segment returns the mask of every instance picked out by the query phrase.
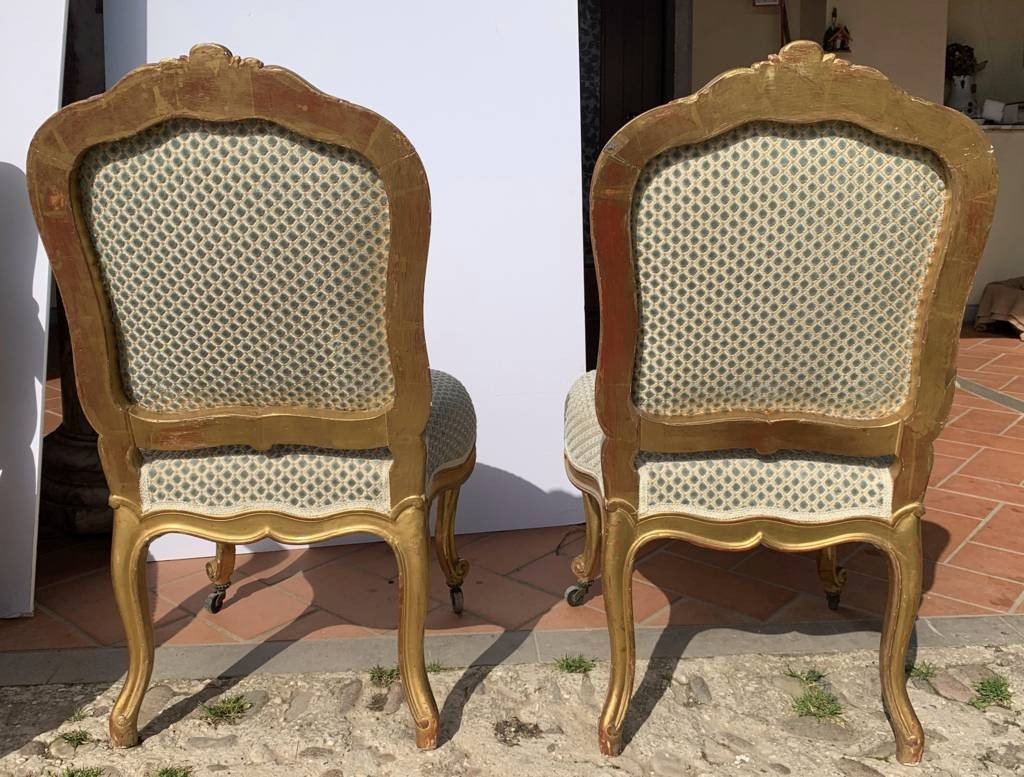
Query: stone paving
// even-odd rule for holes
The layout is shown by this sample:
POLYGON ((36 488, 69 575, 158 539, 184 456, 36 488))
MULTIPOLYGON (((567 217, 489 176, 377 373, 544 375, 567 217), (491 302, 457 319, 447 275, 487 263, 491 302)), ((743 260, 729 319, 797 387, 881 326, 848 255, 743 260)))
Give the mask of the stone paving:
POLYGON ((866 651, 801 656, 753 655, 640 662, 627 730, 629 742, 622 756, 613 760, 597 754, 596 723, 608 675, 607 663, 597 663, 588 674, 567 674, 549 663, 436 670, 430 677, 442 710, 442 744, 435 752, 416 752, 399 681, 386 688, 373 685, 369 673, 253 675, 237 680, 161 680, 149 690, 142 713, 143 743, 132 750, 113 750, 106 744, 106 717, 119 685, 33 686, 0 688, 0 777, 182 777, 231 776, 353 777, 421 775, 425 777, 486 777, 511 774, 523 777, 713 777, 739 775, 800 775, 804 777, 874 777, 896 775, 985 776, 1024 775, 1024 716, 1017 698, 979 710, 977 684, 986 678, 1003 677, 1012 692, 1024 690, 1024 643, 995 647, 921 648, 915 658, 920 677, 910 680, 910 693, 929 737, 922 767, 904 767, 894 762, 894 744, 880 702, 876 652, 866 651), (794 702, 813 687, 834 697, 841 714, 823 722, 796 715, 794 702), (213 725, 203 715, 202 706, 240 697, 241 720, 213 725))

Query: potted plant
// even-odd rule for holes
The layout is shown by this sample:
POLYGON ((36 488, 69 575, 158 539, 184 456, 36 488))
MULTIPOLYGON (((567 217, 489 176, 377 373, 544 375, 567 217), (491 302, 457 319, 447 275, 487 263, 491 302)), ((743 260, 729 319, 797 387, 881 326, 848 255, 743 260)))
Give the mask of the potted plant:
POLYGON ((947 105, 972 117, 977 115, 977 102, 975 98, 976 86, 974 82, 975 75, 985 67, 987 60, 979 63, 976 58, 973 47, 965 44, 951 43, 946 48, 946 76, 950 83, 950 90, 947 105))

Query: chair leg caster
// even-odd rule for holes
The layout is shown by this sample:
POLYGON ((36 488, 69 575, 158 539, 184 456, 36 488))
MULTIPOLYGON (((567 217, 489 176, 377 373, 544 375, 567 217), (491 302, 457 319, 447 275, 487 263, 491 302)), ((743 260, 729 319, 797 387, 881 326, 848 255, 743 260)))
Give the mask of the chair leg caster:
POLYGON ((206 609, 213 614, 217 613, 221 610, 226 597, 226 592, 228 585, 215 584, 214 589, 207 598, 205 604, 206 609))
POLYGON ((591 585, 591 581, 582 581, 578 583, 570 586, 566 590, 564 594, 565 601, 572 607, 577 607, 583 604, 586 595, 591 585))
POLYGON ((456 614, 461 614, 463 611, 463 607, 464 601, 462 589, 460 585, 450 586, 450 594, 452 610, 456 614))
POLYGON ((841 595, 841 591, 830 591, 826 593, 827 606, 831 610, 836 612, 839 608, 841 595))

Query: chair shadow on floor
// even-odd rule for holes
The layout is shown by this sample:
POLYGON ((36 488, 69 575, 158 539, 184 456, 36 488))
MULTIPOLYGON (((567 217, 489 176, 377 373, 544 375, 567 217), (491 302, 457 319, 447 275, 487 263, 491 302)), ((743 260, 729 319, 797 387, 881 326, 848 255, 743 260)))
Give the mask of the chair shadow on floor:
MULTIPOLYGON (((230 691, 242 678, 265 667, 297 640, 309 634, 294 628, 304 620, 303 616, 281 626, 193 694, 178 699, 150 720, 140 720, 141 738, 156 735, 210 701, 230 691), (276 639, 288 629, 287 637, 276 639)), ((671 625, 660 633, 650 653, 660 660, 648 663, 642 677, 638 676, 624 731, 625 745, 644 725, 669 686, 668 680, 692 641, 719 626, 696 624, 679 627, 671 625)), ((579 500, 563 493, 547 494, 515 477, 494 468, 478 465, 481 477, 473 476, 466 487, 466 496, 459 510, 469 528, 479 506, 494 503, 482 496, 504 486, 504 510, 513 511, 520 505, 525 509, 557 511, 567 525, 583 519, 579 500)), ((528 629, 501 632, 462 672, 445 698, 439 698, 440 724, 439 745, 448 742, 461 727, 465 706, 494 668, 514 655, 532 635, 528 629)), ((856 585, 869 579, 853 574, 843 596, 856 603, 859 610, 845 613, 847 617, 830 617, 822 593, 820 597, 821 619, 818 623, 752 621, 728 627, 735 631, 750 633, 841 634, 879 628, 884 601, 877 592, 885 587, 875 580, 875 592, 867 598, 856 595, 856 585)), ((236 586, 229 592, 225 612, 264 587, 258 579, 240 575, 236 586)), ((950 543, 950 536, 940 525, 929 524, 927 546, 935 557, 950 543)), ((675 598, 681 592, 678 584, 645 570, 646 581, 675 598)), ((786 554, 787 574, 806 574, 806 566, 814 561, 805 554, 786 554)), ((279 581, 291 575, 304 573, 309 567, 298 559, 273 574, 272 580, 279 581)), ((681 599, 670 605, 678 610, 669 623, 691 624, 685 613, 688 599, 681 599)), ((934 580, 936 561, 924 559, 924 590, 930 589, 934 580)), ((356 624, 380 629, 397 621, 397 611, 384 620, 356 624)), ((54 707, 53 714, 46 716, 48 723, 71 716, 75 705, 67 705, 66 715, 54 707)), ((163 629, 165 638, 186 625, 191 619, 186 618, 163 629)), ((249 562, 266 570, 270 557, 251 556, 249 562)), ((312 603, 326 599, 329 593, 313 586, 312 603)), ((471 588, 466 597, 466 611, 473 613, 471 588)), ((572 553, 562 550, 567 575, 572 553)), ((664 547, 654 547, 651 554, 665 553, 664 547)), ((398 584, 393 570, 387 582, 398 584)), ((913 660, 916 647, 912 644, 909 660, 913 660)), ((599 592, 599 584, 592 589, 592 596, 599 592)), ((432 564, 431 575, 440 574, 432 564)), ((337 563, 344 563, 344 550, 337 563)), ((53 726, 36 727, 42 732, 53 726)), ((607 658, 606 650, 596 658, 607 658)), ((852 554, 841 552, 841 559, 852 554)))
MULTIPOLYGON (((582 521, 582 504, 578 496, 564 492, 546 492, 522 478, 494 467, 479 463, 461 491, 456 527, 473 531, 487 531, 520 523, 523 515, 544 516, 549 523, 577 523, 582 521)), ((295 632, 295 625, 303 620, 301 616, 294 621, 284 624, 196 693, 180 699, 148 722, 140 720, 140 739, 158 734, 213 699, 226 693, 244 677, 266 665, 288 648, 292 641, 304 638, 309 633, 295 632), (276 635, 288 629, 287 641, 276 639, 276 635)), ((529 639, 531 632, 526 630, 512 630, 501 633, 459 678, 446 698, 438 700, 440 719, 439 746, 448 741, 460 727, 464 705, 496 665, 502 664, 529 639)), ((263 582, 259 578, 248 579, 240 574, 238 581, 229 591, 224 606, 224 612, 263 588, 263 582)), ((397 624, 397 610, 371 622, 354 622, 358 625, 373 629, 394 629, 397 624)), ((298 559, 285 568, 274 573, 274 581, 305 572, 307 567, 298 559)), ((318 590, 307 576, 313 586, 312 603, 326 599, 329 592, 318 590)), ((397 568, 391 555, 391 570, 386 582, 397 586, 397 568)), ((467 588, 465 606, 468 614, 473 611, 472 590, 467 588)), ((430 571, 432 580, 441 575, 432 555, 430 571)), ((258 572, 261 562, 257 556, 245 560, 258 572)), ((344 563, 345 550, 340 550, 339 563, 344 563)), ((566 570, 572 556, 565 555, 566 570)), ((472 580, 473 568, 471 564, 468 580, 472 580)), ((190 619, 183 619, 179 626, 184 626, 190 619)), ((240 556, 240 567, 246 563, 240 556)))
MULTIPOLYGON (((704 632, 721 627, 709 625, 694 625, 662 630, 650 652, 652 660, 647 662, 643 675, 636 683, 623 728, 623 747, 627 747, 650 717, 658 703, 671 685, 671 679, 688 646, 704 632)), ((791 622, 766 620, 758 623, 729 626, 730 630, 754 634, 780 634, 793 633, 806 636, 837 635, 874 631, 880 636, 885 605, 884 584, 881 591, 859 600, 855 610, 841 603, 839 611, 833 616, 828 609, 823 591, 820 596, 821 620, 816 622, 791 622)), ((950 532, 936 524, 928 524, 929 539, 928 547, 945 549, 951 541, 950 532)), ((928 592, 934 583, 937 561, 941 551, 923 559, 922 591, 928 592)), ((864 552, 882 554, 874 548, 857 543, 839 547, 839 559, 849 558, 860 549, 864 552)), ((786 564, 814 566, 814 554, 789 553, 786 564)), ((906 660, 908 667, 916 662, 917 640, 916 630, 911 637, 906 660)), ((862 576, 852 575, 844 589, 844 596, 850 594, 862 576)), ((659 578, 648 576, 648 581, 661 588, 659 578)), ((882 698, 878 697, 878 710, 882 710, 882 698)))

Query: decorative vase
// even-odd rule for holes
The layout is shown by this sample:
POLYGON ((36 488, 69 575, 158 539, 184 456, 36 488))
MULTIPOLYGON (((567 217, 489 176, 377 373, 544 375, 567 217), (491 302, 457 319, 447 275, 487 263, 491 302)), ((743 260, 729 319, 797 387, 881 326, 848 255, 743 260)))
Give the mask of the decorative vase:
POLYGON ((976 105, 974 97, 974 75, 957 75, 951 77, 951 87, 947 106, 973 117, 976 113, 976 105))

